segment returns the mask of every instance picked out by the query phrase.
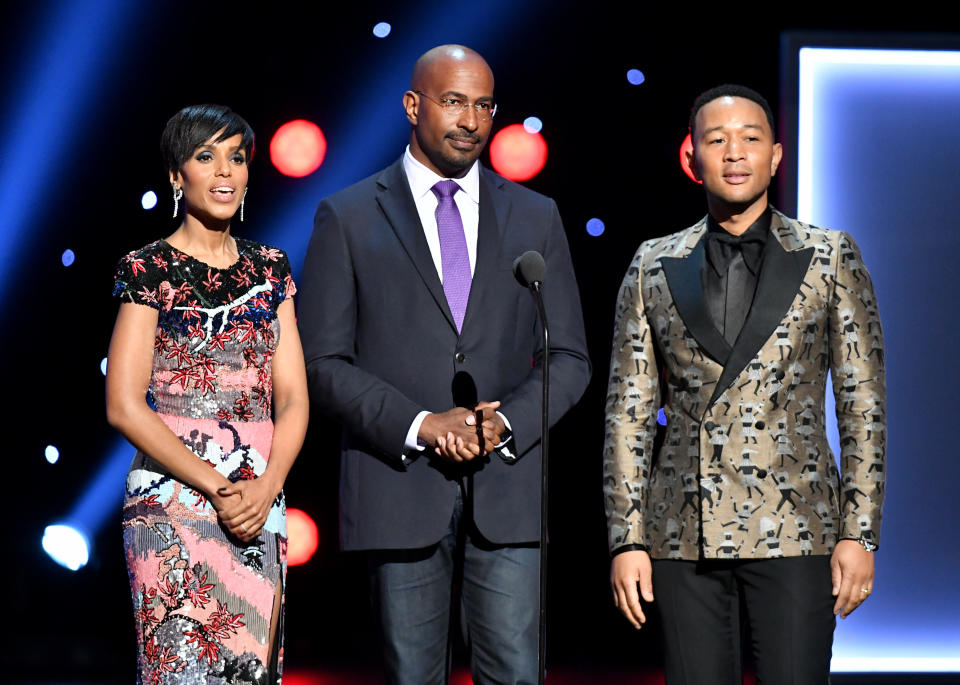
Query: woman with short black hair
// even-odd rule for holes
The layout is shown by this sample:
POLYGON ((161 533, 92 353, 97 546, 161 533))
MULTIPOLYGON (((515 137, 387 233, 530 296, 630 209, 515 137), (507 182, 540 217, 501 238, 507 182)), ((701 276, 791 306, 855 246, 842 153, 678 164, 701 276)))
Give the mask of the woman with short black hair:
POLYGON ((161 140, 171 184, 174 216, 183 216, 173 234, 126 255, 118 264, 114 294, 122 299, 111 343, 107 371, 107 420, 138 448, 127 478, 123 517, 124 544, 137 625, 139 682, 188 683, 280 683, 282 670, 283 594, 286 566, 286 528, 283 483, 303 442, 308 416, 307 385, 292 297, 296 290, 287 257, 281 250, 231 235, 231 222, 238 211, 242 222, 254 133, 245 120, 225 106, 203 105, 184 108, 168 121, 161 140))

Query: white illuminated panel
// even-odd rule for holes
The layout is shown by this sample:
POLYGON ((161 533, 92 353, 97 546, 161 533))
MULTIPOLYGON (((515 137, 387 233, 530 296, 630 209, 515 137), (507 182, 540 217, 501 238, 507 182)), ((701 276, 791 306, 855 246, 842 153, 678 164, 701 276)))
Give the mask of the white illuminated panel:
MULTIPOLYGON (((954 363, 929 366, 928 359, 947 359, 954 349, 956 319, 942 316, 955 313, 953 264, 930 246, 955 246, 955 185, 960 148, 956 122, 960 121, 960 51, 826 48, 803 47, 798 56, 797 217, 806 222, 850 232, 865 254, 881 305, 888 356, 889 489, 884 507, 884 538, 877 556, 876 593, 846 621, 837 621, 831 669, 836 672, 960 672, 960 624, 955 616, 960 593, 955 582, 955 546, 937 542, 954 538, 953 483, 957 482, 955 461, 943 459, 942 454, 954 454, 955 437, 950 419, 913 416, 914 403, 957 385, 958 375, 954 363), (921 358, 913 357, 918 331, 947 330, 939 337, 923 334, 928 347, 921 358), (914 285, 916 294, 903 295, 906 281, 914 285)), ((834 453, 838 452, 836 424, 827 420, 828 433, 834 453)), ((833 393, 827 393, 826 414, 834 416, 833 393)))
POLYGON ((818 125, 824 115, 822 110, 825 104, 818 99, 818 87, 821 81, 839 68, 851 66, 859 66, 875 72, 877 79, 892 69, 903 67, 939 69, 960 69, 960 52, 952 51, 859 49, 847 49, 806 47, 799 50, 798 163, 797 218, 804 222, 818 223, 814 189, 818 125))
POLYGON ((893 673, 952 672, 960 672, 960 657, 955 656, 937 657, 854 657, 834 656, 831 665, 832 672, 860 672, 893 673))

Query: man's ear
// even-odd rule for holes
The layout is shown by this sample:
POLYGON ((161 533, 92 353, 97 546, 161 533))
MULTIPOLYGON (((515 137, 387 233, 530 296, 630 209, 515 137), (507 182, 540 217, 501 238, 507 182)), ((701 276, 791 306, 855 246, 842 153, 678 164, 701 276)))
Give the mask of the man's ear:
POLYGON ((773 146, 773 154, 771 162, 771 176, 775 176, 778 167, 782 159, 782 145, 779 143, 775 143, 773 146))
POLYGON ((411 125, 416 126, 418 122, 419 106, 419 97, 413 91, 407 90, 403 96, 403 105, 407 118, 411 125))
POLYGON ((702 182, 702 178, 700 176, 696 161, 695 148, 685 151, 687 165, 694 177, 698 182, 702 182))

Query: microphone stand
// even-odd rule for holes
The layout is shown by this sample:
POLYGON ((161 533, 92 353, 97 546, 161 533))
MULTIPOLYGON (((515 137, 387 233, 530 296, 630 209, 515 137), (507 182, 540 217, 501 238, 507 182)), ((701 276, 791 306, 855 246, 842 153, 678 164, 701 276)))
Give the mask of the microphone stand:
POLYGON ((541 448, 542 469, 541 486, 540 535, 539 598, 539 621, 538 684, 543 685, 545 677, 546 659, 547 545, 548 489, 549 422, 548 406, 549 400, 549 336, 547 320, 541 292, 541 282, 535 280, 529 287, 534 296, 542 325, 542 337, 543 351, 542 374, 541 448))

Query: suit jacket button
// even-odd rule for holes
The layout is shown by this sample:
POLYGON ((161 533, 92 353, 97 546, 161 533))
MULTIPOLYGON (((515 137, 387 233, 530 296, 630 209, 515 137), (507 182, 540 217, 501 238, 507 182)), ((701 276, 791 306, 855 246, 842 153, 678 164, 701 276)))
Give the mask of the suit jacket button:
POLYGON ((765 427, 765 422, 761 420, 760 420, 755 423, 755 427, 760 430, 764 429, 765 427))
POLYGON ((718 425, 711 421, 707 421, 704 426, 705 428, 708 432, 712 432, 717 426, 718 425))
POLYGON ((455 360, 460 363, 462 363, 466 360, 466 356, 463 352, 458 352, 455 356, 455 360))
POLYGON ((757 473, 758 476, 761 480, 766 478, 768 472, 764 469, 759 469, 757 473))

